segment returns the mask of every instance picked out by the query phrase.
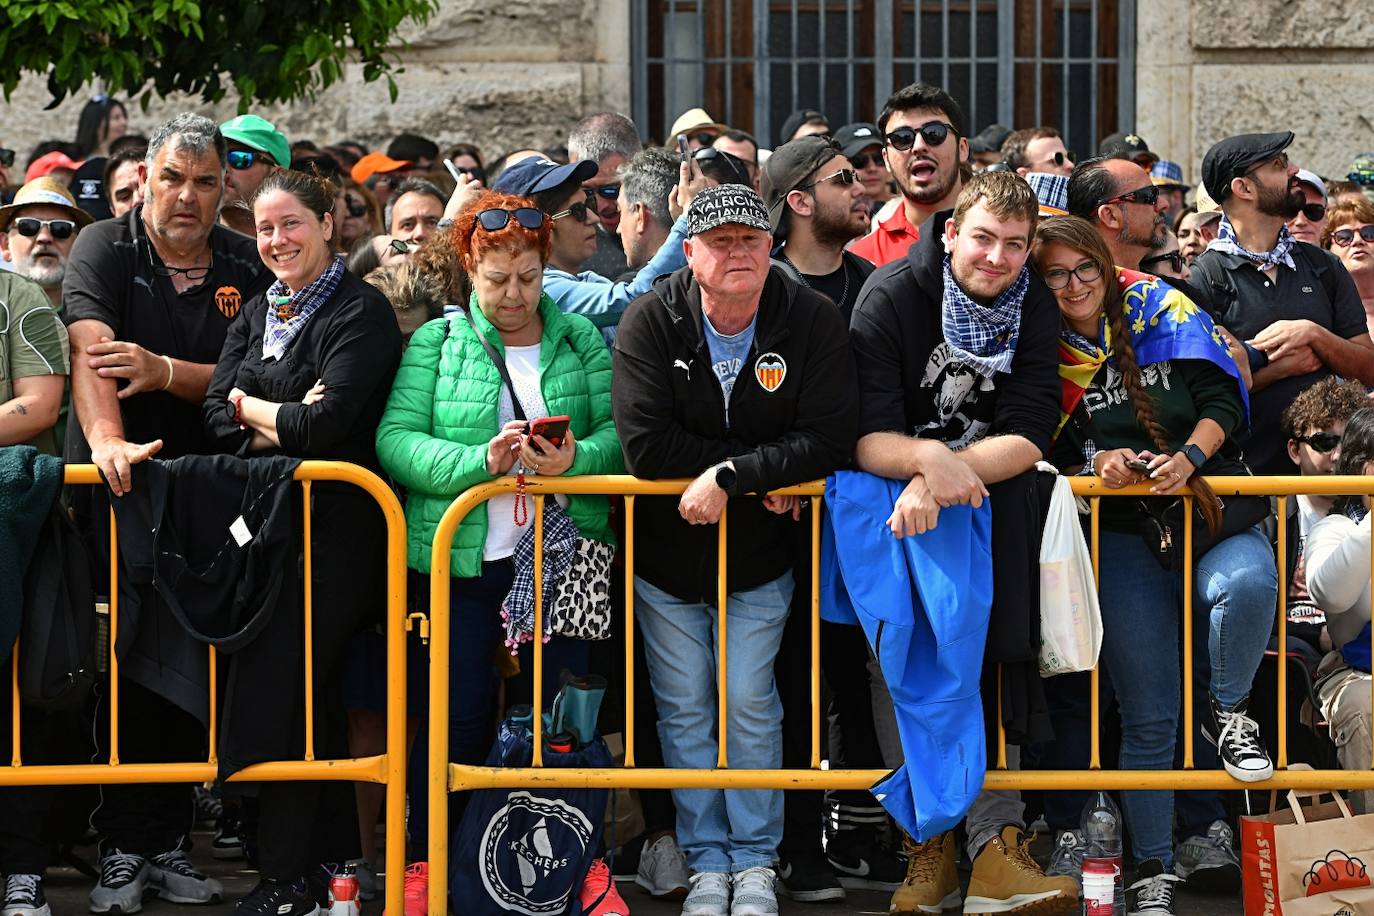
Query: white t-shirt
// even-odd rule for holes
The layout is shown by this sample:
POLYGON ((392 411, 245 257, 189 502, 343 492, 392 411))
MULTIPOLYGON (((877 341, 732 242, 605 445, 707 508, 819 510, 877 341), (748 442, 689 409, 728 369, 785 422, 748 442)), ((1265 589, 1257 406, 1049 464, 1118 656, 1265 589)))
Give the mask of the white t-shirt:
MULTIPOLYGON (((541 344, 525 346, 507 346, 505 350, 505 362, 527 419, 532 420, 548 416, 540 384, 539 368, 541 344)), ((515 495, 502 495, 487 502, 488 530, 483 551, 483 561, 493 561, 510 557, 526 526, 517 526, 514 519, 515 495)), ((502 384, 498 412, 498 422, 501 427, 516 417, 509 390, 502 384)), ((531 519, 534 508, 534 500, 526 498, 531 519)), ((562 495, 555 497, 559 504, 566 507, 567 499, 562 495)), ((507 472, 507 476, 515 476, 518 463, 507 472)))

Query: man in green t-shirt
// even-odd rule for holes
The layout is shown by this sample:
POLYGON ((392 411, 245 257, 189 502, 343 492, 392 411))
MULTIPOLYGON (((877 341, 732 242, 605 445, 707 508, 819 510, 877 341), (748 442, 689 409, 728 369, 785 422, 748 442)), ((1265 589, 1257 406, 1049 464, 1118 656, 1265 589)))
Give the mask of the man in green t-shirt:
POLYGON ((0 272, 0 446, 31 444, 45 452, 58 454, 54 428, 58 421, 69 365, 68 337, 64 327, 43 291, 37 284, 9 272, 0 272))

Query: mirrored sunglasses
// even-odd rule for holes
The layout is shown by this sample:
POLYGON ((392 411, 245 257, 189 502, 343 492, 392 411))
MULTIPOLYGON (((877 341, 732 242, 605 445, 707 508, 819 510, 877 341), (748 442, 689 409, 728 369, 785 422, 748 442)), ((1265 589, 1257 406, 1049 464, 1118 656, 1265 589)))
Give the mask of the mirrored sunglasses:
POLYGON ((43 227, 47 227, 54 240, 64 240, 70 238, 76 230, 76 223, 72 220, 65 219, 45 220, 29 217, 21 217, 14 220, 12 224, 14 229, 22 236, 31 238, 37 236, 43 227))
POLYGON ((617 183, 588 189, 596 195, 608 201, 613 201, 618 199, 621 185, 617 183))
POLYGON ((237 170, 246 170, 252 167, 264 154, 254 150, 230 150, 227 154, 227 162, 230 168, 237 170))
POLYGON ((885 135, 886 142, 898 151, 909 151, 914 145, 918 132, 924 143, 930 147, 938 147, 952 134, 957 137, 959 132, 950 124, 940 121, 931 121, 914 128, 907 126, 898 127, 885 135))

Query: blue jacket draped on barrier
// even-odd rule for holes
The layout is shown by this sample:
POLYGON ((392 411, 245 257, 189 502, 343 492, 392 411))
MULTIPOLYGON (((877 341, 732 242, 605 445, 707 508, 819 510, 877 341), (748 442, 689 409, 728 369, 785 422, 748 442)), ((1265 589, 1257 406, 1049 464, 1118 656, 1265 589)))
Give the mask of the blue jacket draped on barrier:
POLYGON ((941 509, 937 527, 922 535, 894 539, 885 522, 906 483, 844 470, 827 479, 821 553, 821 617, 829 621, 862 625, 892 695, 905 762, 870 790, 903 829, 920 841, 955 827, 982 788, 986 751, 979 683, 992 599, 991 506, 987 500, 979 510, 964 505, 941 509))

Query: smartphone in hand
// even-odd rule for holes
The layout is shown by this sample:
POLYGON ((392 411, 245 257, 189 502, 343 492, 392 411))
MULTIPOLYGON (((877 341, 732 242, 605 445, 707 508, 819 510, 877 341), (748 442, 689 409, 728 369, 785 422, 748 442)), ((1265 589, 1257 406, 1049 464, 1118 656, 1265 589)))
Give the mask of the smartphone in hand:
POLYGON ((1141 474, 1148 474, 1150 469, 1148 463, 1139 459, 1130 459, 1125 461, 1126 468, 1141 474))
POLYGON ((681 162, 686 163, 690 161, 691 155, 688 141, 685 134, 679 134, 677 138, 681 162))
MULTIPOLYGON (((560 448, 568 430, 571 417, 563 416, 539 418, 528 423, 525 431, 528 436, 541 436, 549 442, 556 448, 560 448)), ((531 441, 531 446, 542 453, 541 449, 531 441)))

